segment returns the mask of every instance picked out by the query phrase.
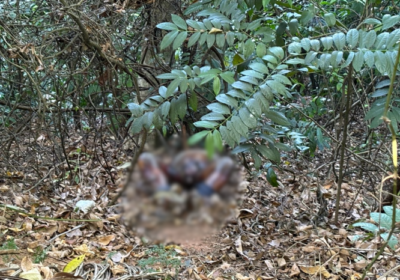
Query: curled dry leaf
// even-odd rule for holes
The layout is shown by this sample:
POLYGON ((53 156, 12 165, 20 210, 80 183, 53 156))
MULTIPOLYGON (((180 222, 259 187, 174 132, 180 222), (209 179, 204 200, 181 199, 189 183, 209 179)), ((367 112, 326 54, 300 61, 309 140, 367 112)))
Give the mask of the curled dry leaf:
POLYGON ((103 236, 98 238, 98 243, 99 243, 104 246, 106 246, 112 241, 115 239, 115 235, 106 235, 108 236, 103 236))
POLYGON ((59 272, 55 274, 50 280, 77 280, 84 279, 80 276, 74 276, 73 274, 65 272, 59 272))

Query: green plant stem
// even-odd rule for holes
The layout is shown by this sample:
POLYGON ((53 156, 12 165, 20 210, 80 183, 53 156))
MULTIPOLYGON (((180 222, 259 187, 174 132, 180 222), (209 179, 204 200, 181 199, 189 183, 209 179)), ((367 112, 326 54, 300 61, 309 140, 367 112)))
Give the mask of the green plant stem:
POLYGON ((353 67, 354 66, 350 65, 349 70, 347 77, 347 81, 348 83, 347 87, 346 102, 346 110, 344 115, 343 126, 343 138, 341 142, 340 161, 339 174, 337 190, 336 199, 335 212, 334 223, 337 224, 338 222, 340 204, 341 192, 341 187, 343 180, 343 168, 345 155, 348 127, 349 117, 351 105, 352 89, 352 79, 353 67))
POLYGON ((387 117, 388 112, 395 81, 396 77, 397 70, 400 59, 400 43, 392 75, 388 94, 386 100, 385 107, 383 115, 383 120, 388 126, 392 136, 392 151, 393 169, 394 167, 392 178, 393 176, 393 185, 392 216, 392 222, 391 229, 388 236, 386 242, 382 246, 375 256, 365 269, 361 278, 361 280, 364 280, 368 271, 372 268, 373 264, 376 262, 387 246, 393 234, 394 230, 396 226, 396 217, 397 195, 397 187, 398 172, 397 143, 396 134, 393 125, 387 117))

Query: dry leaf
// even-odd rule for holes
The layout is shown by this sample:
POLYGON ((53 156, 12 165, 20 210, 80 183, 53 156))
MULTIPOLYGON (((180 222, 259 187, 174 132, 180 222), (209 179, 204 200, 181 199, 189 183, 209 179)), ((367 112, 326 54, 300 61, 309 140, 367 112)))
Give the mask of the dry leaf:
POLYGON ((298 266, 295 264, 294 263, 291 269, 290 277, 296 276, 300 274, 300 270, 298 266))
POLYGON ((99 237, 97 242, 104 246, 106 246, 112 241, 115 239, 115 235, 109 235, 105 236, 99 237))
POLYGON ((305 273, 313 275, 320 274, 324 276, 325 278, 329 278, 331 276, 330 274, 324 267, 320 266, 311 266, 313 267, 300 266, 301 271, 305 272, 305 273))
POLYGON ((29 271, 33 269, 33 264, 31 260, 31 259, 26 256, 22 259, 21 264, 21 270, 22 268, 23 272, 25 272, 29 271))
POLYGON ((42 280, 42 277, 39 271, 35 268, 29 271, 23 272, 20 275, 20 277, 25 279, 32 280, 42 280))

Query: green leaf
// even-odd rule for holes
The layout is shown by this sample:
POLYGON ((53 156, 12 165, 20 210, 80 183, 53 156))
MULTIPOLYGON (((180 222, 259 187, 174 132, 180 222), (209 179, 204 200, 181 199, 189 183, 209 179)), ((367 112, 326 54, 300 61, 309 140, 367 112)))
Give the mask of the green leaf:
POLYGON ((386 96, 388 93, 388 88, 382 88, 384 89, 379 89, 374 92, 374 93, 370 96, 374 98, 379 97, 386 96))
POLYGON ((182 121, 185 116, 187 111, 187 101, 186 94, 181 94, 178 99, 178 103, 177 112, 178 116, 182 121))
POLYGON ((127 106, 128 108, 131 112, 133 117, 137 117, 142 115, 143 113, 143 109, 139 104, 133 103, 128 103, 127 106))
POLYGON ((179 34, 176 38, 173 44, 173 48, 174 50, 179 48, 185 40, 187 37, 187 33, 186 31, 184 32, 179 33, 179 34))
POLYGON ((257 120, 250 112, 247 108, 244 107, 239 110, 239 115, 241 119, 246 126, 251 129, 257 126, 257 120))
POLYGON ((239 79, 239 80, 250 84, 257 85, 259 84, 259 82, 256 78, 249 76, 241 76, 239 79))
POLYGON ((370 120, 370 119, 379 117, 380 118, 383 114, 384 110, 384 106, 383 105, 379 106, 375 105, 376 106, 372 106, 371 110, 365 115, 365 120, 370 120))
POLYGON ((331 27, 335 25, 336 21, 335 15, 332 13, 326 13, 324 16, 324 18, 328 26, 331 27))
POLYGON ((155 26, 160 29, 172 31, 174 30, 178 30, 178 28, 175 24, 168 22, 165 22, 161 23, 155 26))
POLYGON ((207 32, 203 32, 205 33, 202 33, 200 37, 199 42, 198 42, 201 47, 205 42, 206 42, 208 33, 207 32))
POLYGON ((170 84, 167 89, 167 91, 165 95, 165 98, 167 98, 173 95, 175 91, 180 84, 181 83, 181 79, 178 78, 178 79, 173 80, 170 84))
POLYGON ((233 140, 234 138, 235 143, 239 143, 240 142, 240 138, 241 136, 235 128, 235 127, 231 121, 228 121, 226 125, 227 128, 229 133, 233 140))
MULTIPOLYGON (((384 206, 383 209, 386 214, 392 218, 393 214, 393 206, 384 206)), ((396 219, 394 220, 397 222, 395 223, 400 222, 400 209, 395 208, 397 209, 395 209, 396 215, 396 219)))
POLYGON ((254 98, 251 98, 245 102, 245 104, 251 113, 256 116, 261 116, 262 112, 260 105, 254 98))
POLYGON ((211 132, 209 132, 206 137, 205 146, 205 150, 206 148, 208 158, 212 158, 215 152, 214 140, 213 135, 211 132))
POLYGON ((400 17, 399 15, 391 16, 387 14, 385 14, 382 19, 382 25, 383 23, 382 30, 386 30, 386 29, 390 28, 399 23, 400 19, 400 17))
POLYGON ((215 128, 218 124, 217 122, 207 121, 198 121, 193 124, 197 127, 207 128, 211 129, 215 128))
POLYGON ((216 98, 218 101, 224 104, 231 106, 235 108, 238 106, 238 103, 236 99, 232 97, 225 94, 219 94, 216 98))
POLYGON ((254 70, 264 74, 268 74, 269 72, 268 68, 265 64, 261 63, 253 63, 249 65, 250 68, 254 70))
POLYGON ((234 32, 229 31, 228 33, 227 31, 226 38, 227 42, 229 46, 231 46, 235 43, 234 42, 235 37, 234 32))
POLYGON ((369 18, 365 19, 363 23, 368 24, 376 25, 380 25, 381 23, 381 21, 377 19, 373 18, 369 18))
POLYGON ((160 107, 161 111, 161 114, 164 120, 169 114, 170 108, 171 105, 169 101, 166 101, 168 102, 164 102, 160 107))
POLYGON ((291 126, 290 122, 287 119, 282 113, 275 111, 268 111, 270 112, 266 113, 266 117, 270 119, 274 122, 280 125, 285 126, 291 126))
POLYGON ((255 48, 255 43, 253 42, 253 38, 252 40, 251 38, 247 40, 243 46, 243 53, 245 58, 247 58, 254 52, 255 48))
POLYGON ((207 107, 210 111, 226 115, 229 115, 231 113, 229 107, 226 106, 219 103, 212 103, 208 105, 207 106, 207 107))
POLYGON ((243 122, 239 116, 233 116, 231 120, 232 124, 234 124, 235 128, 235 129, 239 134, 243 136, 247 136, 248 134, 248 128, 243 122))
POLYGON ((230 135, 230 134, 228 130, 225 126, 220 126, 219 130, 223 140, 225 140, 227 144, 231 147, 233 147, 235 146, 235 142, 233 138, 230 135))
POLYGON ((214 34, 208 34, 207 37, 207 47, 210 48, 214 45, 216 39, 216 35, 214 34))
POLYGON ((247 99, 246 95, 245 95, 242 91, 238 90, 233 89, 235 90, 230 90, 227 94, 233 97, 235 97, 241 99, 247 99))
POLYGON ((267 61, 273 64, 277 64, 278 62, 275 56, 271 55, 264 55, 262 59, 267 61))
POLYGON ((333 42, 334 42, 337 49, 339 50, 343 50, 346 42, 346 37, 343 33, 339 32, 341 33, 335 33, 332 38, 333 38, 333 42))
POLYGON ((201 141, 205 136, 209 134, 209 131, 207 130, 203 130, 205 131, 201 131, 191 136, 188 140, 188 144, 190 145, 194 145, 201 141))
POLYGON ((198 101, 197 94, 194 92, 193 91, 190 95, 188 102, 190 107, 191 107, 194 112, 197 112, 198 106, 198 101))
POLYGON ((212 112, 210 113, 209 113, 201 117, 201 120, 216 121, 225 120, 225 118, 222 114, 213 112, 212 112))
POLYGON ((360 71, 364 61, 364 55, 362 51, 358 51, 355 56, 353 62, 353 66, 355 71, 358 72, 360 71))
POLYGON ((353 224, 353 227, 361 227, 363 229, 373 233, 374 234, 376 234, 378 231, 379 230, 377 226, 373 224, 364 222, 361 222, 353 224))
POLYGON ((216 43, 219 48, 223 48, 223 47, 225 44, 225 34, 221 33, 217 34, 216 35, 216 43))
POLYGON ((380 227, 390 230, 392 226, 392 219, 389 215, 381 213, 375 212, 371 212, 370 215, 373 221, 380 225, 380 227))
POLYGON ((273 168, 269 167, 267 171, 267 179, 270 184, 274 187, 278 187, 279 185, 277 179, 277 177, 276 173, 275 173, 273 168))
MULTIPOLYGON (((397 240, 396 236, 392 235, 388 243, 388 245, 390 248, 394 250, 397 244, 398 244, 398 240, 397 240)), ((389 237, 389 233, 381 233, 380 235, 383 240, 387 241, 388 237, 389 237)))
POLYGON ((234 76, 234 73, 229 71, 225 72, 222 72, 220 75, 221 78, 229 84, 231 84, 235 82, 235 80, 233 76, 234 76))
POLYGON ((193 20, 189 20, 191 19, 187 20, 186 19, 186 23, 190 26, 196 30, 200 30, 201 28, 201 27, 197 21, 193 20))
POLYGON ((359 37, 359 33, 358 30, 354 29, 351 29, 347 32, 346 39, 349 46, 349 48, 354 49, 357 45, 359 37))
POLYGON ((213 133, 213 138, 214 146, 218 152, 222 152, 223 148, 223 144, 221 135, 219 131, 218 130, 214 130, 213 133))
POLYGON ((236 66, 244 62, 244 60, 240 54, 236 53, 233 58, 233 62, 232 60, 233 66, 236 66))
POLYGON ((260 42, 260 43, 257 44, 256 51, 256 55, 261 58, 266 55, 267 51, 267 49, 265 45, 265 44, 260 42))
POLYGON ((282 60, 284 57, 284 52, 282 48, 280 47, 272 47, 268 49, 268 53, 269 52, 279 59, 280 60, 282 60))
POLYGON ((197 33, 193 33, 191 37, 189 38, 188 47, 189 48, 193 46, 199 39, 201 34, 200 32, 195 32, 197 33))
POLYGON ((250 84, 239 81, 237 81, 232 84, 232 88, 239 89, 250 92, 254 89, 253 88, 250 84))
POLYGON ((175 73, 163 73, 165 74, 161 74, 157 76, 157 78, 162 79, 175 79, 179 76, 175 73))
POLYGON ((180 28, 184 30, 187 30, 187 25, 185 21, 185 20, 174 14, 171 14, 172 21, 180 28))
POLYGON ((321 42, 325 50, 330 50, 332 48, 333 44, 333 38, 329 36, 330 37, 325 37, 321 38, 321 42))
POLYGON ((221 89, 221 85, 219 77, 215 77, 213 81, 213 90, 215 95, 218 95, 221 89))
POLYGON ((264 75, 262 73, 252 70, 244 70, 246 71, 242 71, 241 74, 244 75, 249 76, 260 79, 264 79, 264 75))
POLYGON ((175 30, 177 31, 172 31, 165 35, 162 41, 160 46, 161 50, 162 50, 169 46, 174 40, 178 35, 179 33, 179 31, 175 30))

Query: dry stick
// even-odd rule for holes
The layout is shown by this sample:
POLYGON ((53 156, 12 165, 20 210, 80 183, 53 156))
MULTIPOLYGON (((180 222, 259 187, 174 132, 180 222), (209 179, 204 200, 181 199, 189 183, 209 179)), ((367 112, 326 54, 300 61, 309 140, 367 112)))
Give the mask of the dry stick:
POLYGON ((388 125, 392 135, 392 155, 394 172, 393 173, 393 188, 392 213, 392 222, 391 229, 387 237, 386 241, 372 260, 366 267, 362 276, 360 280, 364 280, 368 271, 372 268, 373 264, 376 262, 387 246, 393 234, 394 230, 396 226, 396 218, 397 194, 398 188, 397 190, 398 172, 397 143, 396 134, 394 130, 393 125, 387 117, 388 112, 391 98, 393 92, 394 84, 396 78, 397 68, 400 61, 400 43, 394 66, 393 72, 391 77, 391 81, 386 100, 384 112, 383 117, 384 122, 388 125))
POLYGON ((349 70, 347 77, 348 81, 347 89, 346 110, 344 115, 343 132, 343 136, 341 146, 339 168, 339 174, 337 190, 336 199, 335 212, 334 223, 337 224, 338 220, 340 204, 341 192, 341 187, 343 180, 343 168, 345 155, 347 136, 348 132, 348 128, 350 109, 351 102, 352 88, 352 77, 353 67, 354 66, 350 65, 349 70))

